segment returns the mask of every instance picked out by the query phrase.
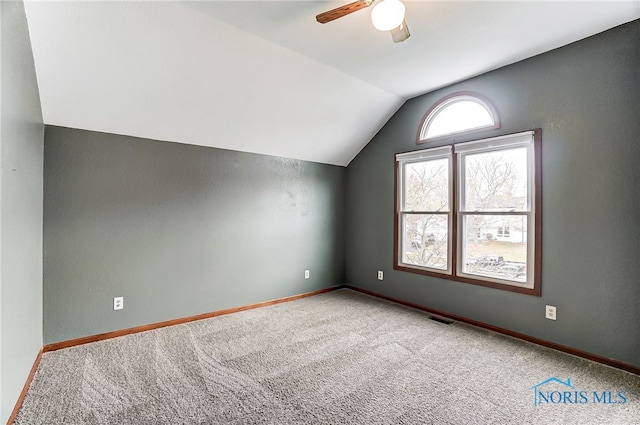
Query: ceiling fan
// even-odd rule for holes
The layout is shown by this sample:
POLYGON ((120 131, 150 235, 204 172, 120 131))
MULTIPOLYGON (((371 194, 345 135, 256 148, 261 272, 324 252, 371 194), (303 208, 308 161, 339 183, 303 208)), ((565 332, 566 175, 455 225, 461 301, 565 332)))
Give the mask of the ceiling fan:
POLYGON ((376 3, 372 10, 371 15, 372 22, 375 28, 381 31, 390 31, 394 42, 401 42, 409 38, 410 34, 405 21, 405 5, 399 0, 359 0, 343 6, 327 11, 316 16, 317 22, 324 24, 370 6, 376 3))

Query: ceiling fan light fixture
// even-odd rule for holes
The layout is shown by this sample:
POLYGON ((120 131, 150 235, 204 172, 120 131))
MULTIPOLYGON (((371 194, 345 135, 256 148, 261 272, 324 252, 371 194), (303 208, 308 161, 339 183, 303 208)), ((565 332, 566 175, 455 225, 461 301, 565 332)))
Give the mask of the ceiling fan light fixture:
POLYGON ((405 5, 399 0, 383 0, 375 5, 371 13, 372 22, 375 28, 381 31, 390 31, 398 27, 403 23, 405 15, 405 5))
POLYGON ((405 21, 403 21, 401 25, 398 27, 392 30, 391 31, 392 38, 395 43, 403 42, 404 41, 410 37, 410 34, 407 26, 405 21))

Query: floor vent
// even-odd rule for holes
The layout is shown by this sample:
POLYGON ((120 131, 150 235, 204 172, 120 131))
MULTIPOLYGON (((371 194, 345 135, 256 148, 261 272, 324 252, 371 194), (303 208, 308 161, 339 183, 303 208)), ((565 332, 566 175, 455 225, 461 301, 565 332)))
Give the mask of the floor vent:
POLYGON ((429 316, 429 319, 448 325, 453 323, 454 322, 440 317, 434 316, 429 316))

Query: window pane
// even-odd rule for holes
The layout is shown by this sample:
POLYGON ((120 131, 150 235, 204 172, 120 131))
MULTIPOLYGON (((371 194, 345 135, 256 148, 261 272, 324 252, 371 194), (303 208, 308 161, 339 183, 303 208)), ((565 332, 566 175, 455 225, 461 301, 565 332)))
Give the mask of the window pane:
POLYGON ((446 158, 405 164, 404 205, 403 211, 421 211, 426 212, 449 211, 449 160, 446 158))
POLYGON ((491 115, 485 107, 474 101, 465 100, 454 102, 446 106, 434 116, 429 124, 427 131, 426 138, 430 138, 476 128, 494 125, 494 121, 491 115))
POLYGON ((403 222, 403 238, 402 257, 404 263, 445 270, 448 270, 448 215, 420 214, 405 214, 403 222))
POLYGON ((528 211, 527 154, 527 149, 523 147, 475 154, 468 154, 464 156, 465 177, 464 200, 463 207, 465 211, 528 211))
POLYGON ((527 215, 465 215, 463 222, 463 255, 462 268, 465 273, 494 278, 504 279, 523 283, 527 280, 527 215))

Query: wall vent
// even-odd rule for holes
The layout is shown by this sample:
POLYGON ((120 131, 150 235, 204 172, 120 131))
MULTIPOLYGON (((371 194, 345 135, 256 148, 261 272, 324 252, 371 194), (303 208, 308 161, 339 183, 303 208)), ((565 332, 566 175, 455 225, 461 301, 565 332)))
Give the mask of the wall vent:
POLYGON ((453 323, 453 321, 445 319, 440 317, 434 316, 429 316, 429 319, 434 321, 449 325, 453 323))

